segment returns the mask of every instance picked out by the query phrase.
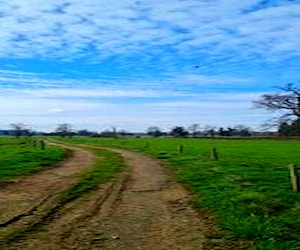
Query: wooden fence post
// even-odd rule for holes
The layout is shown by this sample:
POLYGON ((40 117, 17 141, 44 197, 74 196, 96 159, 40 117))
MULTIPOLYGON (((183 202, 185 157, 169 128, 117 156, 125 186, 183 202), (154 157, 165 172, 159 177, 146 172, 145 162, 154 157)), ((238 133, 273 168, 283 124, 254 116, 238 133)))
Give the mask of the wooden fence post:
POLYGON ((215 148, 213 148, 211 154, 211 158, 212 160, 216 160, 217 161, 218 160, 218 156, 217 149, 215 148))
POLYGON ((45 150, 45 143, 42 139, 40 142, 41 150, 45 150))
POLYGON ((290 175, 292 184, 292 187, 295 192, 299 192, 300 190, 300 167, 298 167, 294 164, 290 164, 289 167, 290 171, 290 175))

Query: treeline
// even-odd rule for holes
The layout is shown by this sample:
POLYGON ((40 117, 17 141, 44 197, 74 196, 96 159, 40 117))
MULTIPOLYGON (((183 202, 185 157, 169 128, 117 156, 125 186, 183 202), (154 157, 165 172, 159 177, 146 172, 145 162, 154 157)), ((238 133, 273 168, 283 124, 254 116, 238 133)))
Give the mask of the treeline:
POLYGON ((147 134, 154 137, 164 136, 183 137, 202 137, 229 136, 247 136, 256 135, 260 132, 254 132, 251 128, 244 125, 239 125, 232 127, 223 128, 223 127, 218 128, 214 126, 207 126, 203 128, 200 128, 198 124, 194 124, 186 128, 182 126, 176 126, 172 128, 169 132, 163 132, 160 128, 156 127, 149 127, 147 131, 147 134))
POLYGON ((174 137, 204 137, 227 136, 241 136, 264 135, 271 135, 271 132, 266 132, 264 133, 252 131, 251 128, 244 125, 239 125, 232 127, 222 128, 218 128, 214 126, 207 126, 201 129, 198 124, 194 124, 188 127, 179 126, 175 126, 168 131, 165 131, 160 128, 156 126, 151 126, 144 132, 137 133, 131 132, 124 130, 119 130, 115 127, 99 132, 92 131, 86 130, 80 130, 76 131, 71 128, 71 125, 67 124, 61 124, 55 131, 47 134, 48 135, 54 135, 64 137, 80 136, 101 137, 138 137, 142 136, 161 137, 167 136, 174 137))
POLYGON ((285 122, 280 124, 277 132, 266 131, 262 132, 255 131, 245 125, 238 125, 230 127, 225 127, 207 126, 201 128, 199 124, 193 124, 187 127, 181 126, 175 126, 168 131, 165 131, 157 126, 151 126, 147 128, 145 132, 135 133, 137 132, 131 132, 124 130, 119 130, 115 127, 100 132, 96 131, 91 131, 86 129, 78 130, 73 129, 72 125, 67 123, 59 124, 53 132, 37 132, 30 129, 25 124, 11 124, 12 129, 8 130, 0 130, 0 135, 6 135, 18 137, 25 136, 42 135, 68 137, 78 136, 101 137, 139 137, 143 136, 160 137, 195 137, 240 137, 263 136, 300 136, 300 122, 293 122, 289 123, 285 122))
POLYGON ((297 121, 289 122, 284 122, 280 124, 278 131, 279 135, 286 136, 300 136, 300 122, 298 119, 297 121))

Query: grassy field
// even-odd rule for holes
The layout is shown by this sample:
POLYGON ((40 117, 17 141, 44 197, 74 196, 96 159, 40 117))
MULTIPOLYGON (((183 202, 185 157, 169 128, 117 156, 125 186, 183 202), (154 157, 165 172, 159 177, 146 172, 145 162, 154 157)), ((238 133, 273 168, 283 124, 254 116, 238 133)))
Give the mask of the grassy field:
POLYGON ((48 167, 65 158, 67 153, 66 150, 58 147, 49 146, 47 145, 45 150, 42 150, 38 142, 35 148, 33 142, 28 140, 5 137, 0 137, 0 181, 7 180, 22 175, 32 174, 33 173, 44 169, 48 167))
POLYGON ((164 138, 150 139, 146 138, 126 139, 79 138, 66 139, 68 142, 120 147, 142 152, 164 161, 178 180, 186 185, 196 196, 192 206, 199 208, 207 208, 213 212, 218 223, 223 228, 233 237, 253 241, 253 249, 264 250, 288 249, 293 250, 300 249, 300 194, 292 191, 287 165, 293 163, 300 164, 300 141, 258 140, 224 140, 202 139, 184 139, 164 138), (219 160, 212 160, 211 155, 212 147, 217 149, 219 160), (179 145, 183 145, 183 153, 179 152, 179 145))

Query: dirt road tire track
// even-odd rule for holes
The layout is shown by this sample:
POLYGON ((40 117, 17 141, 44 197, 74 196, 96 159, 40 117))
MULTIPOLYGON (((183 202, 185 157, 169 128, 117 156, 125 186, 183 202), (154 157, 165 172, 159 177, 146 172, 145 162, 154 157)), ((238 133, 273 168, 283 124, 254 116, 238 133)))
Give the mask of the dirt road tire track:
MULTIPOLYGON (((18 223, 24 219, 28 225, 28 218, 44 207, 53 200, 56 194, 66 189, 78 180, 77 174, 81 171, 89 167, 96 159, 94 155, 87 151, 76 147, 64 146, 66 148, 71 151, 70 157, 56 166, 29 176, 23 177, 10 181, 8 185, 1 186, 0 191, 0 229, 7 229, 14 224, 18 223)), ((0 241, 1 239, 1 233, 0 235, 0 241)))
MULTIPOLYGON (((43 231, 38 231, 15 243, 10 245, 5 249, 35 249, 39 250, 66 249, 105 249, 128 250, 140 249, 145 250, 174 250, 178 249, 187 250, 205 250, 214 249, 224 250, 228 249, 235 250, 246 249, 246 244, 239 242, 233 242, 226 239, 214 225, 210 215, 206 213, 200 214, 189 206, 189 201, 193 198, 182 186, 173 180, 159 162, 137 153, 121 149, 108 149, 122 155, 128 167, 120 176, 111 182, 99 186, 99 189, 65 205, 59 209, 54 217, 43 224, 43 231)), ((91 146, 88 148, 101 148, 91 146)))

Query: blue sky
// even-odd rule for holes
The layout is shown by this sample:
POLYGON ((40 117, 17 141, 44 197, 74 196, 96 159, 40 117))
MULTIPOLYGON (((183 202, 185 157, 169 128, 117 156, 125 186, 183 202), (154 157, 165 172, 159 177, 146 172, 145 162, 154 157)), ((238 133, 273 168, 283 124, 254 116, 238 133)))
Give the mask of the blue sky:
POLYGON ((226 127, 241 124, 246 124, 256 129, 267 119, 274 115, 261 110, 252 109, 251 101, 257 99, 261 94, 273 91, 273 86, 299 81, 300 45, 300 0, 261 0, 100 0, 9 0, 0 0, 0 128, 8 128, 10 123, 21 122, 36 130, 54 130, 58 123, 71 123, 76 130, 85 128, 99 131, 115 126, 120 129, 135 131, 144 131, 147 127, 155 125, 167 130, 176 125, 188 126, 196 122, 202 127, 210 125, 226 127))

